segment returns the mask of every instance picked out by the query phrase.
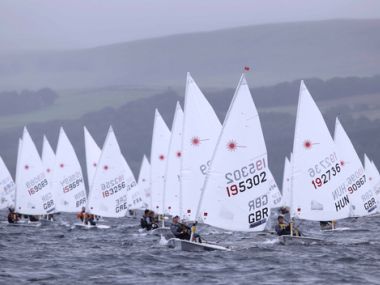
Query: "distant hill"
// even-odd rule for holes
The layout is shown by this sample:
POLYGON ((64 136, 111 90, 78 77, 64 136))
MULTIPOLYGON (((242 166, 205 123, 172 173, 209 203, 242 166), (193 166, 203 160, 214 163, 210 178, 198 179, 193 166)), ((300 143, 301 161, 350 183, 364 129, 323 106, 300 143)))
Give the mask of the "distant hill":
MULTIPOLYGON (((83 125, 87 126, 100 146, 103 144, 109 125, 114 127, 121 149, 136 175, 137 175, 143 153, 149 156, 155 107, 159 109, 169 127, 171 127, 176 101, 183 103, 183 97, 171 89, 154 96, 129 102, 117 108, 108 107, 98 111, 89 113, 76 120, 62 120, 28 125, 29 130, 39 149, 41 149, 43 135, 46 134, 54 148, 57 142, 59 127, 63 125, 84 167, 84 152, 83 125)), ((306 81, 309 89, 318 104, 324 112, 327 122, 332 132, 336 116, 338 116, 361 156, 365 152, 380 165, 380 153, 378 149, 380 142, 380 83, 379 76, 368 78, 337 78, 325 81, 314 79, 306 81), (377 113, 377 119, 371 120, 364 116, 371 112, 377 113), (368 97, 366 93, 374 93, 368 97)), ((260 118, 267 146, 270 165, 278 183, 282 177, 283 161, 285 156, 290 154, 294 132, 296 103, 298 98, 299 81, 295 82, 283 83, 270 87, 252 89, 252 95, 260 114, 260 118)), ((22 134, 22 126, 0 131, 0 152, 13 174, 15 169, 18 137, 22 134)), ((233 95, 233 89, 221 92, 205 93, 222 123, 233 95)))
POLYGON ((13 55, 0 55, 0 90, 20 88, 40 88, 46 86, 54 88, 81 88, 122 85, 151 87, 156 86, 184 86, 186 72, 190 71, 201 86, 231 87, 235 85, 243 66, 250 66, 253 71, 256 86, 268 85, 298 78, 316 77, 326 79, 335 76, 369 76, 380 73, 380 20, 330 20, 327 21, 271 24, 252 26, 208 32, 178 35, 118 44, 83 50, 29 53, 13 55))

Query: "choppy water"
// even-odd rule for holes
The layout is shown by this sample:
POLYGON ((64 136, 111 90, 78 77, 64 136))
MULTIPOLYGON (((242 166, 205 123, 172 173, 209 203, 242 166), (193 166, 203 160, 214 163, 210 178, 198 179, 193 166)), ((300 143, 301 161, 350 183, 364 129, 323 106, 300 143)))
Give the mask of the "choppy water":
POLYGON ((129 218, 117 219, 106 219, 105 223, 111 225, 110 230, 73 228, 69 216, 61 216, 62 220, 70 222, 63 225, 62 222, 38 227, 10 226, 0 222, 0 284, 180 284, 349 284, 380 284, 380 217, 372 217, 339 222, 338 227, 349 227, 351 230, 322 233, 317 230, 318 225, 314 223, 302 224, 303 229, 326 240, 326 244, 317 244, 308 246, 279 244, 274 236, 263 236, 250 233, 233 233, 218 231, 211 228, 201 229, 203 236, 208 240, 232 247, 232 252, 215 252, 193 253, 174 250, 160 244, 159 237, 138 233, 138 219, 129 218))

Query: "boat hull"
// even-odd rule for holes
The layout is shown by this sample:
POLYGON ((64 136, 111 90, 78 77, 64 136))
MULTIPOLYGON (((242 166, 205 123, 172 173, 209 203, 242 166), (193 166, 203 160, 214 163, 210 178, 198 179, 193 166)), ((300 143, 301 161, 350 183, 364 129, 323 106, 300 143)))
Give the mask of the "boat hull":
POLYGON ((213 244, 205 243, 192 242, 187 240, 183 240, 176 238, 172 238, 168 240, 167 244, 169 248, 172 248, 180 250, 194 252, 215 251, 215 250, 230 251, 231 249, 221 246, 213 244))

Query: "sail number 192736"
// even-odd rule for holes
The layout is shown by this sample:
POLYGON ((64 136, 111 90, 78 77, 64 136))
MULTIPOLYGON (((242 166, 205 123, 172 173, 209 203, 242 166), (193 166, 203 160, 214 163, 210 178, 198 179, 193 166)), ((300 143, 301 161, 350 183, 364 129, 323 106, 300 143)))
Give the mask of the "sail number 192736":
POLYGON ((333 166, 322 174, 321 176, 316 178, 312 180, 312 185, 313 185, 315 189, 317 189, 328 183, 332 178, 333 177, 337 175, 341 170, 339 163, 338 163, 334 166, 333 166))

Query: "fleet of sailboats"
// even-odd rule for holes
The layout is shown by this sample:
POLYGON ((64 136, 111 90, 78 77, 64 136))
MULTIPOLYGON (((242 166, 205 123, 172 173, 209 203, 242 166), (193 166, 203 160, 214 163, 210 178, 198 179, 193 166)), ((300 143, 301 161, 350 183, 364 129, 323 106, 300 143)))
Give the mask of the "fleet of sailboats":
MULTIPOLYGON (((278 213, 279 207, 289 214, 290 234, 282 237, 282 241, 312 238, 296 236, 298 220, 326 222, 352 217, 356 218, 372 215, 379 212, 380 194, 380 175, 373 161, 364 154, 364 167, 350 139, 337 117, 333 139, 320 111, 303 81, 300 87, 293 146, 290 156, 285 158, 281 192, 270 170, 267 150, 259 116, 244 74, 241 77, 222 126, 212 107, 189 73, 187 75, 184 108, 177 102, 170 131, 158 110, 155 111, 150 158, 143 156, 137 181, 120 149, 114 130, 110 127, 102 149, 98 146, 88 130, 84 127, 84 137, 88 192, 76 153, 64 130, 60 129, 57 147, 55 152, 44 135, 41 158, 26 127, 19 141, 15 182, 0 157, 0 209, 14 208, 15 212, 25 215, 43 215, 63 212, 74 213, 85 211, 90 215, 112 218, 125 217, 129 211, 149 209, 163 216, 178 216, 193 224, 191 237, 196 232, 196 225, 206 225, 230 231, 259 232, 267 229, 272 214, 278 213)), ((229 250, 219 245, 172 238, 168 241, 173 246, 188 250, 229 250)))

